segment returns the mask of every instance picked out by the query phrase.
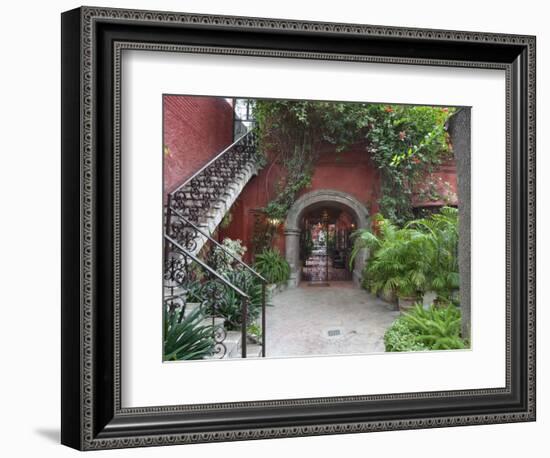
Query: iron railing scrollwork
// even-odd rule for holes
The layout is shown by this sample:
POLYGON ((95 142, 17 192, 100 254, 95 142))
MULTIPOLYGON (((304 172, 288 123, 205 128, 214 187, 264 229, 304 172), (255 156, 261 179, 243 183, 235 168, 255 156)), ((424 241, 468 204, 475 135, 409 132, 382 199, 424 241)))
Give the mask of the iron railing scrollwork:
POLYGON ((241 333, 241 357, 247 358, 248 326, 257 319, 257 304, 250 304, 251 297, 239 287, 232 272, 243 272, 261 285, 261 319, 260 323, 261 335, 261 356, 265 358, 266 350, 265 342, 266 302, 266 279, 219 243, 202 227, 210 209, 223 200, 223 194, 245 167, 253 166, 256 159, 256 142, 253 132, 248 132, 210 161, 168 196, 165 212, 164 256, 165 262, 164 278, 165 282, 165 307, 169 311, 176 307, 185 308, 187 303, 198 300, 203 311, 212 321, 214 343, 214 357, 223 358, 228 351, 224 343, 227 333, 223 323, 223 295, 232 290, 240 299, 239 323, 231 323, 232 326, 239 325, 241 333))
POLYGON ((166 218, 170 218, 170 209, 177 209, 187 218, 196 224, 201 224, 208 215, 208 211, 219 202, 223 200, 223 196, 228 190, 236 177, 241 175, 245 167, 252 166, 256 163, 257 158, 256 137, 253 131, 250 131, 240 137, 196 172, 177 188, 168 195, 168 214, 166 218))
MULTIPOLYGON (((222 358, 226 355, 227 349, 225 342, 227 335, 223 320, 224 316, 218 312, 225 293, 228 288, 240 297, 242 314, 245 319, 240 323, 242 336, 246 337, 247 329, 247 323, 246 319, 248 307, 249 296, 239 288, 229 282, 197 257, 188 251, 169 235, 164 234, 164 243, 169 245, 169 256, 165 261, 164 283, 165 289, 171 291, 163 297, 166 313, 171 313, 176 309, 183 310, 181 317, 185 316, 185 309, 189 304, 198 299, 199 307, 212 329, 212 337, 214 341, 212 357, 222 358)), ((246 358, 247 345, 246 338, 241 342, 241 357, 246 358)))

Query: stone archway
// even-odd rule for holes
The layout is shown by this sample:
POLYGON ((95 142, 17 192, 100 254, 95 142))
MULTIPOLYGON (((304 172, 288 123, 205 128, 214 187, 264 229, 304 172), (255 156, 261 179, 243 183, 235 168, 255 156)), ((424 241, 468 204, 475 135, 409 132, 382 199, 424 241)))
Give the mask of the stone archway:
MULTIPOLYGON (((355 217, 358 228, 364 228, 368 227, 368 210, 363 204, 350 194, 340 191, 329 189, 322 189, 309 192, 298 198, 289 211, 285 223, 285 255, 291 269, 291 274, 289 282, 289 286, 297 286, 300 281, 301 272, 300 257, 300 224, 301 218, 305 211, 313 206, 325 203, 333 206, 337 206, 347 210, 355 217)), ((360 283, 361 274, 366 258, 366 253, 361 253, 356 259, 353 272, 353 280, 360 283)))

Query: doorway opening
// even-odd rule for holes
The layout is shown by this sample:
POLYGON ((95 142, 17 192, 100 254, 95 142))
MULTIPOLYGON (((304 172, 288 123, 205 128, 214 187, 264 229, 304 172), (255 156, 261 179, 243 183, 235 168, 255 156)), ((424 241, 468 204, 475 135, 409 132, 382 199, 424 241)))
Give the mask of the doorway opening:
POLYGON ((311 286, 329 286, 332 281, 352 281, 352 270, 349 264, 352 246, 351 235, 356 228, 357 224, 351 213, 343 209, 325 203, 306 210, 303 214, 300 230, 300 259, 302 267, 301 278, 311 286))

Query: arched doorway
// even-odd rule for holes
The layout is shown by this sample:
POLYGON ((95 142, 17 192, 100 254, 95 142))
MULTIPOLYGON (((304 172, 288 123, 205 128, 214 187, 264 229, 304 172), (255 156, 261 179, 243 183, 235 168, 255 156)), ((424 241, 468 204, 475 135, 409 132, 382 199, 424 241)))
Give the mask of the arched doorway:
MULTIPOLYGON (((288 286, 296 286, 300 283, 302 276, 302 261, 300 257, 300 241, 304 228, 304 217, 325 211, 334 215, 345 213, 349 215, 355 228, 366 228, 368 224, 368 211, 365 206, 354 197, 347 193, 335 190, 325 189, 310 192, 301 196, 292 206, 285 221, 285 254, 291 268, 291 275, 288 286)), ((352 279, 356 282, 360 281, 366 255, 362 252, 356 259, 352 273, 352 279)))
POLYGON ((313 286, 329 286, 332 281, 352 281, 352 269, 349 265, 352 246, 351 234, 357 229, 357 223, 354 216, 346 209, 328 202, 320 202, 305 209, 300 223, 301 236, 300 241, 301 280, 307 282, 313 286))

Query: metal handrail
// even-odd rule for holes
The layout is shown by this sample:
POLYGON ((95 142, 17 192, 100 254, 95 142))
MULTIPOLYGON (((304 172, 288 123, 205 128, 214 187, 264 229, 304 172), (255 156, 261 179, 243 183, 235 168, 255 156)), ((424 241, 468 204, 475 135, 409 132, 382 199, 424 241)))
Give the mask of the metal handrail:
POLYGON ((184 253, 184 255, 189 257, 198 264, 205 269, 211 274, 221 281, 227 286, 231 288, 240 295, 244 298, 249 299, 251 298, 249 296, 218 273, 197 257, 192 254, 171 237, 165 233, 163 237, 184 253))
MULTIPOLYGON (((241 313, 242 313, 241 336, 241 356, 243 359, 247 358, 247 330, 248 308, 249 296, 230 282, 225 279, 197 257, 192 254, 183 247, 176 241, 165 233, 164 234, 165 239, 182 251, 184 256, 188 256, 211 274, 213 275, 225 285, 232 289, 242 297, 242 308, 241 313)), ((262 347, 262 356, 265 356, 265 346, 262 347)), ((265 325, 265 313, 262 318, 263 320, 263 325, 265 325)), ((262 307, 265 312, 265 298, 262 307)), ((265 337, 262 338, 263 345, 265 344, 265 337)), ((263 327, 262 329, 262 337, 265 333, 263 327)))
POLYGON ((236 256, 230 252, 221 244, 214 239, 207 233, 201 229, 187 218, 180 213, 180 211, 170 206, 170 211, 191 226, 195 230, 207 238, 211 242, 212 242, 224 252, 255 276, 262 282, 267 284, 267 280, 260 274, 236 256))
MULTIPOLYGON (((266 355, 265 349, 266 339, 265 333, 266 321, 266 290, 267 280, 248 265, 231 253, 222 245, 188 219, 178 210, 172 207, 172 199, 175 194, 188 184, 245 138, 253 133, 253 130, 249 130, 205 164, 201 168, 188 178, 174 190, 168 194, 167 217, 167 221, 169 221, 173 213, 179 218, 222 250, 261 281, 262 291, 262 358, 266 355)), ((189 252, 175 240, 165 233, 163 237, 167 240, 198 264, 235 291, 243 298, 242 303, 242 315, 243 319, 242 330, 242 357, 247 358, 246 341, 247 337, 246 324, 248 313, 248 303, 250 297, 198 258, 189 252)))
POLYGON ((207 168, 215 162, 222 156, 231 149, 242 140, 253 132, 252 129, 244 134, 223 150, 213 158, 205 164, 196 172, 188 178, 181 184, 175 189, 168 194, 171 196, 180 190, 185 186, 192 180, 200 174, 207 168))

